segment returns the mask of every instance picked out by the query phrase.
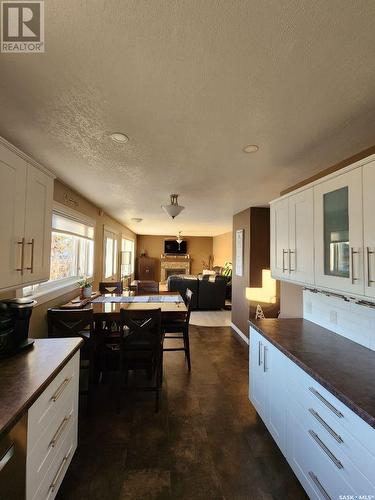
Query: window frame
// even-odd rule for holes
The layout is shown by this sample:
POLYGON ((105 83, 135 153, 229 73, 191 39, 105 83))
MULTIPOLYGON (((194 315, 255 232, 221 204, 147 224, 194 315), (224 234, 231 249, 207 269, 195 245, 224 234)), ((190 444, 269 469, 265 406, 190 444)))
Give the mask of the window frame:
POLYGON ((135 240, 129 237, 122 234, 121 237, 121 241, 120 262, 120 271, 121 279, 123 279, 127 277, 131 277, 134 273, 135 267, 135 240), (122 256, 125 251, 130 251, 124 249, 126 243, 123 242, 130 242, 132 246, 131 252, 130 250, 131 255, 130 264, 130 273, 128 274, 123 274, 123 268, 126 264, 122 264, 122 256))
POLYGON ((105 281, 119 281, 120 267, 120 233, 109 226, 103 224, 103 247, 102 280, 105 281), (109 235, 113 235, 112 239, 114 243, 112 250, 112 274, 106 277, 107 244, 106 243, 109 235), (116 248, 116 252, 113 251, 114 247, 116 248))
MULTIPOLYGON (((22 297, 27 296, 36 299, 39 305, 54 299, 77 289, 78 294, 77 282, 81 276, 77 275, 62 279, 37 283, 38 287, 30 294, 25 293, 25 289, 30 288, 27 286, 20 288, 17 292, 17 297, 22 297)), ((96 225, 95 220, 77 211, 58 202, 53 202, 53 208, 52 212, 66 218, 74 220, 82 224, 93 227, 93 238, 85 238, 93 242, 93 263, 92 276, 88 276, 89 280, 93 281, 94 277, 95 247, 96 225)), ((51 238, 53 231, 51 218, 51 238)), ((76 259, 79 263, 79 254, 77 254, 76 259)), ((64 234, 64 231, 55 231, 63 234, 64 234)), ((67 231, 65 234, 69 234, 67 231)))

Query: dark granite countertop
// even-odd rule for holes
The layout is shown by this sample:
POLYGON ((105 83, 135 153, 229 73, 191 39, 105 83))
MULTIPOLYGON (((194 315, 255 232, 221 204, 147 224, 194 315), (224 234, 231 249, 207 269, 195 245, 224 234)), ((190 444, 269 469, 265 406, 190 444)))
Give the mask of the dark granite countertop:
POLYGON ((36 339, 33 347, 18 354, 0 361, 0 436, 9 430, 12 426, 34 402, 57 374, 79 349, 83 340, 79 338, 58 338, 56 339, 36 339))
POLYGON ((299 319, 275 319, 253 320, 248 323, 282 352, 371 426, 375 429, 375 352, 309 321, 297 318, 299 319))

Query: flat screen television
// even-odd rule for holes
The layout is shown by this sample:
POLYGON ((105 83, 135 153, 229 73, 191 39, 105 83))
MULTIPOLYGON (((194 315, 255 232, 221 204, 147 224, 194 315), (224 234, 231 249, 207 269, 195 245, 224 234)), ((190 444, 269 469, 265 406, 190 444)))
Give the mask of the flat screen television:
POLYGON ((176 240, 165 240, 164 243, 164 253, 167 254, 186 254, 187 252, 187 241, 182 241, 179 245, 176 240))

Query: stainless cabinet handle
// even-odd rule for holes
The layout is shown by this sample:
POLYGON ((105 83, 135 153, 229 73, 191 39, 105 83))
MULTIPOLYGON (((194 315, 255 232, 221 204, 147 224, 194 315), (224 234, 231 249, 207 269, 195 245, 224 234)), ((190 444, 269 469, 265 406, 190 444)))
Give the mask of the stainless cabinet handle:
POLYGON ((286 268, 285 265, 285 254, 289 253, 288 252, 288 250, 284 249, 282 251, 282 272, 284 272, 288 270, 287 266, 286 268))
POLYGON ((0 462, 0 472, 7 464, 10 461, 14 454, 14 444, 13 444, 6 450, 5 454, 1 457, 0 462))
POLYGON ((343 443, 343 440, 340 435, 337 434, 324 420, 319 414, 318 412, 311 408, 309 408, 309 411, 312 416, 317 420, 338 443, 343 443))
POLYGON ((330 459, 335 465, 338 469, 342 469, 344 468, 342 464, 334 455, 319 437, 314 431, 310 429, 309 431, 308 431, 310 435, 322 450, 330 459))
POLYGON ((297 251, 289 249, 288 252, 289 258, 288 256, 289 261, 288 259, 289 267, 289 275, 290 273, 295 271, 295 267, 294 270, 291 265, 291 257, 292 253, 294 256, 296 252, 297 251))
POLYGON ((25 239, 24 237, 20 240, 22 241, 17 241, 17 245, 21 245, 21 266, 20 268, 16 268, 16 271, 19 271, 23 276, 24 270, 24 251, 25 243, 25 239))
POLYGON ((309 475, 315 484, 322 495, 326 500, 332 500, 330 496, 328 494, 325 489, 320 482, 317 476, 311 471, 310 470, 309 475))
POLYGON ((30 263, 30 267, 26 267, 27 270, 31 270, 30 271, 32 275, 34 268, 34 252, 35 240, 33 237, 30 242, 29 242, 26 244, 31 245, 31 254, 30 263))
POLYGON ((70 413, 66 418, 65 416, 58 428, 49 445, 49 447, 55 447, 56 444, 61 436, 72 416, 72 413, 70 413))
POLYGON ((258 366, 261 366, 262 362, 261 358, 262 342, 260 341, 258 341, 258 366))
POLYGON ((68 378, 65 378, 51 398, 51 399, 54 403, 60 397, 63 392, 65 388, 69 383, 71 381, 72 377, 68 378))
POLYGON ((367 286, 371 288, 371 284, 375 282, 375 281, 371 279, 370 257, 370 256, 374 254, 375 254, 374 250, 373 252, 369 247, 366 248, 367 262, 367 286))
POLYGON ((354 272, 354 255, 360 254, 358 253, 360 252, 353 249, 355 248, 351 247, 350 248, 351 266, 351 273, 352 279, 351 277, 352 284, 355 284, 356 280, 357 282, 359 278, 355 277, 354 272))
POLYGON ((264 372, 266 372, 268 368, 266 364, 267 357, 266 355, 268 350, 266 346, 264 346, 263 351, 263 366, 264 372))
POLYGON ((50 486, 49 490, 50 492, 54 492, 62 472, 66 463, 69 458, 71 452, 70 449, 66 456, 65 455, 59 468, 50 486))
POLYGON ((309 387, 309 390, 324 404, 337 416, 340 418, 342 418, 345 416, 338 410, 327 400, 315 389, 313 387, 309 387))

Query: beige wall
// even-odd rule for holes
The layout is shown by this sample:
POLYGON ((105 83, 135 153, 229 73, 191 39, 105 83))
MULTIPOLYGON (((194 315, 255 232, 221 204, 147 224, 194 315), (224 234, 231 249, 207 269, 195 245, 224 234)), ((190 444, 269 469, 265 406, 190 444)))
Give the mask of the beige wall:
MULTIPOLYGON (((69 188, 58 180, 55 180, 54 191, 54 200, 67 206, 93 219, 96 223, 95 230, 94 263, 94 289, 98 287, 98 282, 102 280, 103 262, 103 229, 104 225, 109 226, 114 230, 128 238, 136 241, 136 234, 106 214, 100 215, 99 208, 69 188), (78 204, 66 203, 65 198, 75 201, 78 204)), ((46 312, 48 308, 53 307, 66 302, 77 295, 77 290, 66 294, 62 295, 51 301, 47 302, 35 307, 31 318, 30 331, 30 337, 39 338, 47 336, 46 312)))
MULTIPOLYGON (((208 262, 213 253, 213 237, 205 237, 183 236, 183 239, 187 241, 187 250, 192 260, 191 263, 191 274, 197 274, 202 272, 203 266, 202 261, 208 262)), ((157 259, 155 280, 160 280, 160 258, 164 251, 164 239, 173 239, 177 237, 175 236, 137 235, 137 256, 139 256, 141 251, 145 251, 148 257, 152 257, 157 259)))
POLYGON ((214 266, 224 266, 225 262, 232 262, 232 231, 213 237, 213 248, 214 266))

